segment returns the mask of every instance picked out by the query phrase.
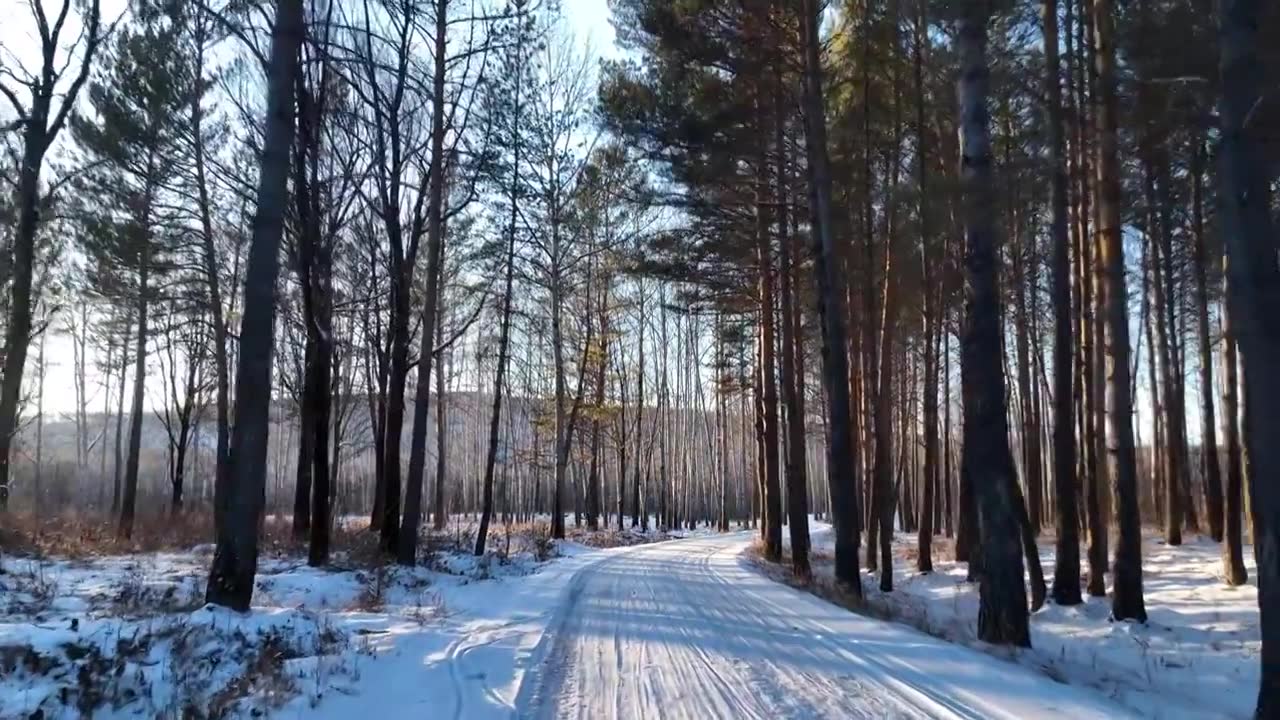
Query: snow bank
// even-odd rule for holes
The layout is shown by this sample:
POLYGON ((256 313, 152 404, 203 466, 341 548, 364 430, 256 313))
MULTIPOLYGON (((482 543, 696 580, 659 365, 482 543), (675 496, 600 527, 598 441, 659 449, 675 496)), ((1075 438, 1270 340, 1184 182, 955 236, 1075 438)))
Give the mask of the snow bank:
MULTIPOLYGON (((1159 718, 1244 718, 1252 716, 1260 674, 1260 634, 1252 548, 1244 550, 1250 577, 1250 584, 1232 589, 1221 580, 1220 545, 1201 537, 1171 548, 1155 535, 1146 536, 1143 549, 1144 595, 1149 618, 1146 624, 1109 621, 1109 598, 1087 598, 1082 606, 1055 606, 1051 600, 1031 618, 1032 650, 1018 651, 988 647, 976 641, 977 586, 965 582, 965 564, 934 559, 935 573, 923 575, 914 570, 916 536, 902 534, 895 538, 895 591, 881 594, 874 576, 864 573, 863 586, 871 610, 952 641, 975 646, 1037 668, 1061 682, 1092 686, 1145 716, 1159 718)), ((814 570, 820 587, 831 587, 833 575, 833 542, 828 525, 814 524, 814 570)), ((1040 539, 1040 554, 1047 582, 1052 585, 1054 558, 1052 537, 1040 539)))
MULTIPOLYGON (((6 601, 0 612, 0 716, 57 718, 178 715, 197 718, 259 713, 280 706, 305 693, 313 677, 352 674, 355 661, 354 647, 332 618, 307 606, 264 605, 245 615, 200 604, 206 560, 197 553, 169 553, 136 558, 116 556, 78 563, 7 558, 0 562, 0 594, 6 601)), ((264 583, 291 574, 287 569, 272 569, 262 575, 264 583)))
POLYGON ((200 717, 295 716, 346 718, 367 715, 372 703, 384 717, 439 716, 510 717, 522 675, 533 661, 541 633, 572 573, 602 556, 602 552, 572 543, 551 544, 527 527, 479 559, 445 538, 431 538, 432 554, 423 568, 355 568, 340 554, 330 569, 311 568, 296 557, 273 557, 261 561, 252 612, 241 614, 201 603, 211 549, 77 560, 0 557, 0 718, 37 716, 45 718, 168 716, 200 717), (566 556, 552 563, 540 562, 561 552, 566 556))

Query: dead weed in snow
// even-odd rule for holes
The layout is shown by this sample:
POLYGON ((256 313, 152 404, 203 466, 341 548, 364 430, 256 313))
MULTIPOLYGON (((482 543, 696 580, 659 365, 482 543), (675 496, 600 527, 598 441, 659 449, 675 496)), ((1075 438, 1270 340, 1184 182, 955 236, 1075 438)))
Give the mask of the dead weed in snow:
POLYGON ((69 711, 87 718, 104 709, 152 717, 213 718, 259 715, 272 708, 278 708, 307 691, 310 672, 354 672, 350 641, 323 617, 300 611, 291 614, 287 623, 263 627, 241 626, 239 616, 210 609, 191 614, 160 616, 141 622, 121 622, 82 629, 73 625, 71 638, 52 645, 17 645, 0 647, 0 673, 37 695, 31 717, 62 717, 69 711))

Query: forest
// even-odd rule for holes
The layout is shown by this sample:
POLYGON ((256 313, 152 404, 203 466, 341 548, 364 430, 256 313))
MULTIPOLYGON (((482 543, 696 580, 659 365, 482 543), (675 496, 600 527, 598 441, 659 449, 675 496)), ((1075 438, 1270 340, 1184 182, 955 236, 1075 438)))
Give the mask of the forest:
POLYGON ((1040 609, 1105 602, 1107 623, 1148 624, 1154 552, 1174 561, 1207 551, 1196 581, 1255 591, 1250 706, 1256 718, 1280 718, 1280 243, 1274 194, 1280 176, 1280 6, 1251 0, 310 0, 24 0, 12 3, 0 33, 0 560, 50 535, 94 537, 104 552, 136 553, 154 538, 186 531, 212 546, 199 587, 200 602, 249 613, 262 593, 260 566, 289 542, 309 567, 344 569, 358 547, 376 568, 428 566, 452 531, 458 556, 489 557, 530 527, 537 547, 612 532, 649 540, 699 533, 745 533, 769 576, 816 588, 855 608, 954 561, 976 594, 976 642, 1030 649, 1040 609), (589 37, 573 16, 598 3, 610 27, 589 37))

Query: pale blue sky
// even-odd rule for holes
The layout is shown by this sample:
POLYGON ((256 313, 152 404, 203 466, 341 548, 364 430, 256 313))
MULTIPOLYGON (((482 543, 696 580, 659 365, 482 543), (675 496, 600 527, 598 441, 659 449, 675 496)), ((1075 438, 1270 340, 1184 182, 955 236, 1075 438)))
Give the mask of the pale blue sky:
POLYGON ((589 41, 595 52, 602 57, 609 57, 616 53, 613 28, 609 21, 610 13, 607 0, 563 0, 563 11, 577 35, 585 41, 589 41))
MULTIPOLYGON (((589 46, 596 58, 609 58, 617 53, 607 0, 561 0, 563 14, 574 36, 579 42, 589 46)), ((27 0, 0 0, 0 17, 12 19, 0 22, 0 64, 10 64, 17 60, 24 66, 35 69, 37 46, 27 0)), ((46 351, 49 368, 45 386, 47 412, 54 415, 74 408, 74 396, 71 381, 70 343, 62 334, 50 334, 46 351)), ((125 5, 124 0, 101 0, 104 18, 109 21, 119 16, 125 5)), ((62 5, 62 0, 39 0, 48 14, 55 14, 62 5)), ((159 399, 162 391, 148 379, 149 400, 159 399)), ((79 26, 74 16, 68 26, 67 38, 74 38, 79 26)), ((0 118, 9 115, 8 102, 0 104, 0 118)), ((89 385, 96 385, 96 373, 90 369, 89 385)))
MULTIPOLYGON (((596 58, 616 57, 619 53, 615 43, 615 35, 610 19, 608 0, 561 0, 564 17, 577 40, 590 48, 596 58)), ((54 416, 73 407, 73 393, 70 381, 70 346, 65 336, 54 334, 48 339, 49 374, 45 386, 47 412, 54 416)), ((8 52, 0 52, 0 63, 12 62, 14 54, 28 59, 35 47, 26 0, 0 0, 0 17, 11 19, 0 22, 0 43, 8 52)), ((124 0, 102 0, 104 15, 113 20, 125 5, 124 0)), ((1140 386, 1139 401, 1144 424, 1149 416, 1149 398, 1145 388, 1140 386)), ((50 12, 55 12, 63 0, 38 0, 50 12)), ((1190 417, 1188 427, 1194 440, 1199 434, 1198 418, 1190 417)), ((160 391, 148 381, 149 400, 160 398, 160 391)), ((90 371, 90 385, 96 385, 96 373, 90 371)), ((0 105, 0 118, 8 108, 0 105)), ((1144 436, 1149 435, 1149 427, 1143 427, 1144 436)), ((1140 379, 1139 386, 1144 385, 1145 377, 1140 379)), ((1144 355, 1148 348, 1142 347, 1144 355)))

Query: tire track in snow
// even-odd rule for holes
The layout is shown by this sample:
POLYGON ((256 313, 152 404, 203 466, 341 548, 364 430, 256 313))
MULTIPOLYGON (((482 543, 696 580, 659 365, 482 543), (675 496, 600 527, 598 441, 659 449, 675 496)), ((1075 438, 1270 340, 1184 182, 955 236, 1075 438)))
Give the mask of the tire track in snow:
MULTIPOLYGON (((851 641, 840 641, 838 633, 816 622, 797 618, 812 634, 813 638, 834 656, 864 671, 864 676, 856 680, 865 687, 871 687, 932 718, 947 718, 957 720, 988 720, 990 715, 976 711, 955 699, 945 694, 895 676, 886 665, 877 651, 867 652, 868 648, 861 647, 857 653, 847 646, 847 642, 857 643, 856 639, 851 641)), ((772 598, 764 597, 750 588, 739 585, 742 594, 753 598, 763 607, 771 608, 781 616, 786 617, 790 612, 772 598)), ((721 557, 729 556, 736 564, 738 552, 720 550, 721 557)), ((723 575, 711 569, 715 574, 723 579, 723 575)))
MULTIPOLYGON (((795 670, 775 662, 769 662, 767 666, 782 687, 805 689, 804 693, 791 693, 800 697, 837 699, 845 697, 858 698, 857 707, 850 707, 837 701, 823 711, 809 703, 781 700, 781 704, 788 704, 801 712, 786 717, 829 717, 904 718, 931 717, 927 714, 920 714, 914 705, 902 702, 897 692, 881 683, 874 683, 846 674, 829 677, 817 672, 795 670)), ((742 586, 726 577, 712 566, 712 560, 721 558, 725 549, 718 545, 709 550, 701 559, 700 563, 706 575, 731 591, 725 594, 744 612, 758 615, 784 636, 807 636, 795 622, 790 610, 779 608, 773 603, 747 602, 753 595, 743 592, 742 586), (763 612, 764 608, 774 606, 776 613, 763 612)), ((815 660, 824 660, 828 663, 838 655, 823 643, 809 649, 815 660)), ((826 633, 812 633, 813 638, 824 638, 826 633)), ((766 693, 770 686, 763 684, 766 693)))
MULTIPOLYGON (((670 628, 678 637, 663 642, 638 642, 623 630, 623 622, 613 622, 608 629, 607 638, 597 642, 580 642, 585 637, 593 637, 597 630, 583 625, 593 621, 593 608, 580 606, 584 592, 576 593, 553 656, 552 669, 544 675, 543 704, 537 718, 600 717, 600 710, 615 718, 632 718, 637 708, 643 718, 740 717, 746 720, 765 717, 734 699, 746 678, 732 678, 716 667, 713 657, 700 647, 693 623, 675 624, 670 628), (598 701, 594 704, 580 702, 588 686, 593 693, 606 690, 611 702, 598 701)), ((583 588, 595 599, 605 598, 617 603, 614 619, 633 613, 654 612, 662 606, 665 587, 652 581, 654 574, 604 571, 588 579, 583 588)))
POLYGON ((648 547, 594 568, 576 591, 543 676, 536 706, 526 709, 526 716, 543 719, 612 717, 616 719, 699 720, 706 718, 755 719, 829 717, 834 709, 840 717, 893 718, 920 717, 884 693, 875 694, 853 681, 836 686, 815 673, 799 673, 770 658, 769 650, 784 641, 795 652, 797 629, 769 616, 711 568, 711 560, 721 549, 721 543, 694 543, 673 547, 648 547), (830 698, 844 698, 832 708, 830 698), (735 638, 737 628, 748 632, 735 638))
POLYGON ((928 637, 901 626, 874 621, 768 579, 744 566, 739 556, 751 540, 750 534, 741 534, 640 546, 584 567, 569 581, 564 601, 543 637, 541 663, 524 678, 516 708, 518 717, 540 720, 683 720, 803 718, 1052 718, 1113 718, 1127 714, 1089 691, 1066 688, 1017 666, 928 637))

